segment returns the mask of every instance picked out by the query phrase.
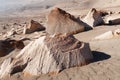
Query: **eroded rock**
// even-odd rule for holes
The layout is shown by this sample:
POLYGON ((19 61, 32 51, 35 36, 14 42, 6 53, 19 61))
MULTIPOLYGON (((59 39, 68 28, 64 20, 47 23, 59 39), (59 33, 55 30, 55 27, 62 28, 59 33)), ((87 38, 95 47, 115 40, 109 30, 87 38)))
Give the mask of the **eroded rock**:
POLYGON ((110 39, 116 37, 120 37, 120 29, 117 29, 113 31, 109 31, 102 34, 96 37, 95 36, 95 40, 99 40, 110 39))
POLYGON ((56 7, 57 8, 55 8, 52 10, 51 11, 47 17, 47 24, 46 29, 47 33, 52 34, 50 35, 54 34, 65 33, 69 33, 73 34, 84 31, 84 27, 83 22, 76 18, 72 15, 61 9, 56 7))
POLYGON ((93 58, 90 48, 88 43, 81 42, 76 39, 71 35, 67 35, 65 34, 63 35, 59 34, 61 35, 45 36, 41 37, 38 39, 34 41, 33 41, 24 48, 18 55, 11 59, 10 63, 8 59, 7 59, 4 61, 1 67, 0 72, 0 76, 2 77, 13 74, 13 73, 20 72, 24 72, 22 73, 26 76, 37 75, 50 73, 48 74, 56 74, 65 69, 73 67, 82 66, 87 64, 91 62, 93 58))
POLYGON ((3 36, 4 38, 8 38, 16 34, 17 34, 17 33, 13 27, 10 31, 6 32, 3 36))
POLYGON ((105 17, 105 23, 111 25, 115 25, 120 24, 120 14, 111 14, 113 15, 109 15, 105 17))
POLYGON ((94 8, 92 8, 88 13, 83 20, 83 22, 84 22, 90 26, 91 28, 95 28, 94 27, 99 25, 104 24, 104 19, 103 21, 102 16, 106 15, 108 13, 98 11, 94 8))
POLYGON ((24 28, 23 34, 28 34, 32 33, 36 31, 40 31, 45 30, 45 27, 36 21, 32 20, 31 20, 30 24, 29 24, 26 26, 24 28))

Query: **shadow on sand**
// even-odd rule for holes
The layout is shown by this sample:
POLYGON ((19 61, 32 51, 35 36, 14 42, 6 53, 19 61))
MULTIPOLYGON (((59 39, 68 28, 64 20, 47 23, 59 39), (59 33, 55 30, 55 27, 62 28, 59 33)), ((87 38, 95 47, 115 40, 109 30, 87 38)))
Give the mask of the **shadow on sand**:
POLYGON ((93 57, 94 57, 94 61, 92 62, 95 62, 105 60, 111 58, 111 56, 102 52, 94 51, 92 51, 93 57))

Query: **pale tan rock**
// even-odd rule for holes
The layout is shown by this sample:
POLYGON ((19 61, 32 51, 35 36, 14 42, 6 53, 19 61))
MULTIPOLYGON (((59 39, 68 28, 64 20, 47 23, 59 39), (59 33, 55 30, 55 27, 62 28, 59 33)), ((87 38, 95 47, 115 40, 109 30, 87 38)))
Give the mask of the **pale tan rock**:
POLYGON ((102 14, 99 10, 98 12, 95 8, 92 8, 84 18, 82 21, 89 25, 91 28, 95 28, 94 27, 99 25, 104 24, 104 22, 102 18, 102 14))
POLYGON ((74 34, 84 31, 84 27, 83 22, 76 18, 72 15, 61 9, 56 7, 57 8, 52 9, 48 16, 47 16, 46 31, 48 33, 52 35, 54 34, 65 33, 69 33, 74 34))
POLYGON ((113 36, 114 36, 112 31, 107 31, 109 32, 106 32, 94 38, 97 40, 100 40, 113 38, 113 36))
POLYGON ((24 27, 23 34, 28 34, 32 33, 36 31, 40 31, 45 30, 45 27, 36 21, 32 20, 31 21, 28 25, 27 25, 24 27))
POLYGON ((117 29, 113 31, 109 31, 102 34, 94 38, 95 40, 99 40, 110 39, 116 37, 120 37, 120 29, 117 29))
POLYGON ((50 73, 48 74, 56 74, 65 69, 73 67, 82 66, 87 64, 91 62, 93 58, 90 48, 88 43, 81 42, 76 39, 71 35, 68 35, 64 34, 66 35, 61 35, 45 36, 41 37, 38 39, 34 41, 33 41, 29 44, 15 57, 13 59, 10 63, 5 62, 1 65, 4 66, 4 64, 8 64, 8 66, 4 67, 5 71, 1 68, 1 72, 0 75, 1 77, 9 75, 11 75, 11 73, 15 73, 20 71, 24 71, 23 72, 25 76, 37 75, 50 73), (17 68, 17 72, 16 70, 17 68), (3 74, 4 73, 6 74, 3 74))
POLYGON ((8 76, 10 76, 11 69, 10 69, 12 65, 11 64, 12 58, 9 58, 5 60, 1 66, 0 71, 0 78, 8 76))
POLYGON ((116 29, 116 30, 113 32, 114 36, 118 37, 116 36, 120 36, 120 29, 116 29))
POLYGON ((7 38, 16 34, 17 34, 17 33, 13 27, 10 31, 6 32, 3 36, 5 38, 7 38))

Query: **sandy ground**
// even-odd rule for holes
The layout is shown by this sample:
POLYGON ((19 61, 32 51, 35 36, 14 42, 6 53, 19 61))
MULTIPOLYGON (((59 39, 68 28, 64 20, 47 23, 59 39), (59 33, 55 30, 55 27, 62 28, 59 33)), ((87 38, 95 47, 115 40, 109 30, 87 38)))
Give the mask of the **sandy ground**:
MULTIPOLYGON (((77 39, 84 42, 88 42, 90 45, 90 47, 94 56, 94 62, 82 67, 78 67, 67 69, 63 71, 56 75, 44 75, 28 77, 23 77, 22 73, 19 73, 15 74, 8 79, 6 76, 6 79, 0 79, 3 80, 119 80, 120 76, 120 44, 120 37, 115 38, 106 40, 93 40, 94 38, 95 37, 105 32, 110 30, 114 30, 120 28, 120 25, 111 25, 113 26, 105 25, 101 25, 92 30, 84 32, 74 35, 77 39)), ((80 3, 79 0, 78 1, 77 3, 83 4, 81 5, 83 6, 69 7, 74 4, 78 5, 74 2, 71 2, 66 4, 64 3, 54 5, 65 9, 72 14, 78 16, 82 15, 86 15, 86 14, 90 8, 95 7, 96 7, 99 9, 111 11, 116 12, 120 12, 120 0, 96 0, 90 1, 92 0, 86 0, 80 3), (89 4, 89 5, 87 8, 86 6, 89 4)), ((39 11, 35 11, 35 15, 34 13, 30 13, 30 11, 27 11, 19 14, 17 17, 13 17, 9 16, 9 17, 0 18, 0 32, 4 32, 9 31, 9 30, 15 22, 16 23, 22 24, 26 22, 29 22, 29 20, 33 19, 44 24, 45 26, 46 17, 45 19, 47 12, 48 14, 49 9, 44 12, 39 14, 38 15, 39 11), (6 26, 7 24, 7 29, 3 30, 3 27, 6 26), (19 16, 19 15, 24 14, 25 12, 25 14, 23 17, 19 16), (28 14, 30 16, 24 17, 24 16, 28 14), (46 14, 43 14, 44 13, 46 14)), ((18 39, 19 39, 22 37, 34 38, 36 35, 36 37, 41 36, 45 32, 38 32, 28 35, 17 35, 13 38, 18 39)), ((1 65, 3 61, 10 56, 14 56, 18 54, 20 52, 17 50, 15 50, 8 55, 4 57, 0 58, 0 63, 1 65)), ((1 40, 3 38, 1 37, 0 37, 1 40)), ((15 25, 14 27, 16 27, 15 25)))

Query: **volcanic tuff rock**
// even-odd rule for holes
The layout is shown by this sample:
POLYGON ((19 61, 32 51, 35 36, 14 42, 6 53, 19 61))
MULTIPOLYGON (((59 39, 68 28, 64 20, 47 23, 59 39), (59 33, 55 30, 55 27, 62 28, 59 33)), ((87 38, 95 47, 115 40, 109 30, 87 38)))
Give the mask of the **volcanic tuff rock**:
POLYGON ((47 21, 46 26, 47 24, 46 29, 46 30, 49 34, 53 35, 51 34, 67 33, 72 33, 73 34, 84 31, 84 27, 83 22, 76 18, 72 15, 59 8, 55 7, 57 8, 55 8, 52 10, 51 11, 47 17, 47 21))
POLYGON ((54 74, 58 73, 63 70, 67 68, 79 66, 85 65, 91 62, 93 58, 90 48, 88 43, 81 42, 76 39, 71 35, 69 35, 63 34, 65 35, 58 34, 60 35, 46 36, 40 37, 40 38, 34 41, 33 41, 24 48, 16 57, 12 58, 6 59, 3 63, 0 70, 0 76, 2 77, 13 74, 14 73, 22 71, 23 72, 25 76, 36 75, 45 74, 49 73, 50 74, 54 74))

